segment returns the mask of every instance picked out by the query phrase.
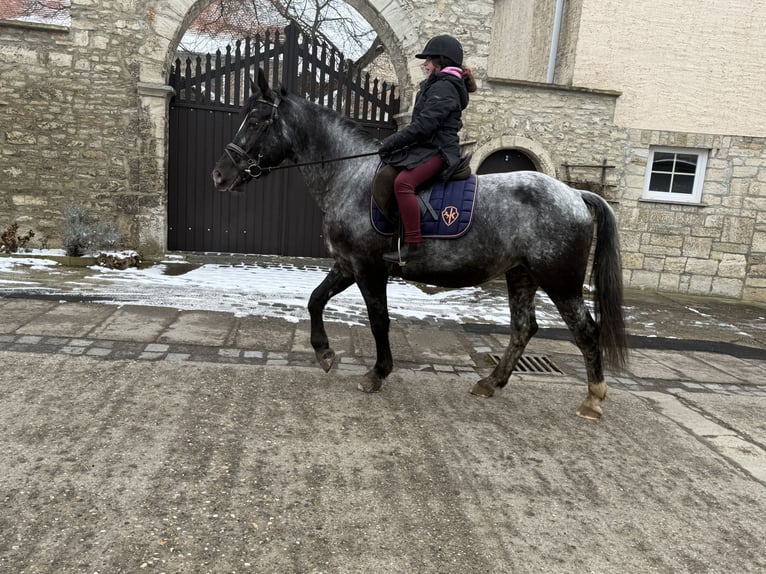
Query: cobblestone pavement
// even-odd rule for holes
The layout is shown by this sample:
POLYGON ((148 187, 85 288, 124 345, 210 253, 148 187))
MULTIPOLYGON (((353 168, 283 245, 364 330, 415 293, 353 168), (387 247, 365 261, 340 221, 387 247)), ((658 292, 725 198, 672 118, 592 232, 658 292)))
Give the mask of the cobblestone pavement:
MULTIPOLYGON (((0 350, 81 355, 94 358, 178 362, 182 361, 285 366, 315 366, 316 362, 308 341, 309 326, 306 321, 293 322, 255 317, 238 317, 225 313, 138 306, 122 306, 56 299, 12 296, 0 299, 0 310, 7 318, 0 327, 0 350)), ((606 374, 610 387, 639 391, 707 393, 766 396, 766 349, 711 341, 631 336, 631 361, 625 373, 606 374)), ((503 353, 508 339, 501 326, 398 320, 391 325, 396 368, 431 373, 447 372, 476 378, 494 366, 493 358, 503 353)), ((518 366, 516 376, 527 374, 555 378, 570 376, 585 380, 584 364, 568 333, 560 329, 543 329, 529 344, 526 355, 533 362, 518 366)), ((349 318, 348 323, 328 323, 332 341, 339 353, 338 370, 363 371, 372 366, 374 345, 362 318, 349 318)))

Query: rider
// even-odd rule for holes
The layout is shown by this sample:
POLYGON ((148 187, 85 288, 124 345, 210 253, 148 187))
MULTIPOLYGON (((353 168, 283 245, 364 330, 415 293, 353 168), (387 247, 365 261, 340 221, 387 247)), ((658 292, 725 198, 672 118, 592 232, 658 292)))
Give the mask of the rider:
POLYGON ((449 35, 438 35, 429 40, 417 58, 425 60, 424 67, 427 77, 421 84, 415 100, 411 122, 407 127, 389 136, 382 141, 379 151, 383 162, 400 170, 395 179, 394 190, 404 228, 404 245, 400 252, 385 253, 383 257, 386 261, 402 265, 418 257, 418 248, 422 240, 420 225, 420 211, 415 191, 418 186, 438 176, 447 181, 457 167, 460 159, 459 131, 462 127, 461 115, 468 103, 468 93, 477 89, 470 69, 463 67, 463 50, 459 40, 449 35))

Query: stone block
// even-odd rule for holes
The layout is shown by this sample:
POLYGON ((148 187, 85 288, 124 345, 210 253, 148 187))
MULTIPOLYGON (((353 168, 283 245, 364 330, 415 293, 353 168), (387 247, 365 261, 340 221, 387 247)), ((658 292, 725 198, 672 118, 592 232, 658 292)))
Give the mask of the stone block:
POLYGON ((704 295, 708 295, 710 292, 712 281, 712 277, 699 275, 690 276, 689 284, 687 292, 691 294, 704 295))
POLYGON ((649 256, 644 258, 643 270, 659 272, 663 271, 664 267, 665 257, 651 257, 649 256))
POLYGON ((724 254, 718 266, 718 277, 737 278, 744 278, 746 274, 747 263, 744 255, 730 254, 724 254))
POLYGON ((720 259, 724 253, 742 254, 746 254, 750 251, 750 247, 749 243, 727 243, 714 241, 712 246, 710 258, 720 259))
POLYGON ((660 273, 649 271, 639 270, 633 272, 631 276, 631 283, 628 287, 635 288, 640 288, 657 289, 659 285, 660 273))
POLYGON ((676 274, 680 274, 685 271, 686 265, 688 258, 684 257, 666 257, 664 260, 664 265, 662 271, 668 274, 672 273, 676 274))
POLYGON ((718 277, 714 277, 712 281, 710 292, 712 295, 740 299, 743 288, 743 281, 736 279, 718 277))
POLYGON ((753 286, 745 286, 742 292, 742 298, 744 301, 761 302, 766 302, 766 286, 759 287, 753 286))
POLYGON ((5 137, 7 143, 15 145, 36 145, 37 139, 35 133, 28 131, 13 131, 6 132, 5 137))
POLYGON ((712 238, 696 237, 687 236, 684 239, 681 251, 684 256, 694 258, 706 258, 710 256, 712 245, 712 238))
POLYGON ((683 231, 679 230, 671 234, 661 234, 657 233, 651 234, 649 241, 651 245, 674 248, 678 248, 682 247, 684 239, 682 235, 683 231))
POLYGON ((642 269, 643 267, 644 255, 640 253, 631 252, 629 253, 622 253, 622 262, 623 268, 628 269, 642 269))
POLYGON ((766 253, 766 232, 762 231, 758 231, 753 234, 753 241, 751 245, 751 249, 755 252, 766 253))
POLYGON ((648 221, 650 225, 650 230, 662 231, 670 225, 674 224, 675 220, 673 212, 663 206, 661 208, 659 204, 653 204, 654 208, 649 211, 648 216, 648 221))
POLYGON ((751 166, 742 165, 738 166, 734 166, 732 173, 732 178, 755 179, 758 175, 759 167, 751 166))
POLYGON ((26 194, 20 194, 12 196, 12 202, 15 207, 34 207, 45 206, 49 203, 47 197, 38 195, 26 194))
POLYGON ((753 264, 748 267, 747 272, 748 281, 755 279, 762 279, 766 280, 766 263, 759 263, 757 264, 753 264))
POLYGON ((716 274, 718 270, 718 261, 707 259, 688 258, 684 272, 694 275, 705 275, 712 276, 716 274))
POLYGON ((71 54, 61 53, 51 53, 50 56, 50 63, 59 68, 67 68, 71 67, 73 61, 73 57, 71 54))
POLYGON ((661 273, 658 288, 663 291, 678 292, 679 290, 680 276, 675 273, 661 273))
POLYGON ((666 247, 660 246, 643 244, 640 250, 644 255, 665 256, 680 256, 682 251, 678 248, 666 247))
POLYGON ((763 190, 763 194, 758 196, 748 196, 744 198, 743 205, 743 210, 751 214, 755 214, 756 222, 759 223, 766 221, 766 185, 763 190))

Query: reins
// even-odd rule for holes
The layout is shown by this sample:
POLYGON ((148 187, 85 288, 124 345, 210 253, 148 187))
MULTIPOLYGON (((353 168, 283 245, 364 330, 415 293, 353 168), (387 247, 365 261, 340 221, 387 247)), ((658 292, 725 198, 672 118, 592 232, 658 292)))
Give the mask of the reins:
MULTIPOLYGON (((247 174, 251 179, 256 179, 273 171, 290 168, 324 164, 355 159, 377 155, 378 151, 366 152, 352 155, 297 163, 267 167, 263 167, 259 164, 264 155, 259 154, 257 159, 252 159, 245 149, 232 142, 225 146, 225 152, 235 166, 238 163, 235 155, 247 162, 247 166, 242 169, 242 173, 247 174)), ((258 102, 266 104, 272 107, 272 111, 269 119, 258 126, 258 131, 264 130, 278 118, 278 108, 281 102, 281 98, 275 92, 275 101, 271 102, 265 99, 259 99, 258 102)), ((239 133, 245 126, 250 115, 249 113, 242 123, 237 133, 239 133)))
MULTIPOLYGON (((378 155, 378 151, 372 151, 346 156, 304 162, 268 167, 260 167, 259 162, 254 162, 242 171, 247 172, 254 180, 264 174, 283 169, 315 165, 320 165, 324 166, 324 164, 361 158, 378 155), (252 168, 256 168, 254 174, 252 168)), ((263 156, 259 153, 259 160, 263 156)))

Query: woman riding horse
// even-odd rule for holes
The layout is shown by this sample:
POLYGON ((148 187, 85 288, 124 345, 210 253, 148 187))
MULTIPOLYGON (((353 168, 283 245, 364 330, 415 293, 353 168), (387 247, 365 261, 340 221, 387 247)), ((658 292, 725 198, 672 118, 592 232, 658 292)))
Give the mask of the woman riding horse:
POLYGON ((422 240, 420 224, 420 209, 415 194, 416 188, 440 175, 445 180, 449 179, 460 161, 460 149, 458 133, 462 126, 461 116, 469 101, 468 93, 474 91, 476 87, 470 70, 462 67, 463 50, 459 41, 450 35, 438 35, 429 40, 422 51, 415 58, 425 59, 424 66, 427 77, 421 84, 414 105, 411 122, 407 127, 383 139, 379 152, 384 162, 400 171, 394 181, 394 190, 404 230, 404 247, 399 251, 384 253, 383 260, 403 265, 419 256, 418 248, 422 240))

